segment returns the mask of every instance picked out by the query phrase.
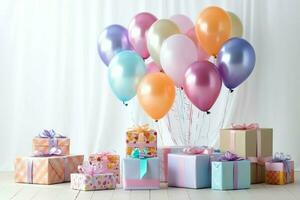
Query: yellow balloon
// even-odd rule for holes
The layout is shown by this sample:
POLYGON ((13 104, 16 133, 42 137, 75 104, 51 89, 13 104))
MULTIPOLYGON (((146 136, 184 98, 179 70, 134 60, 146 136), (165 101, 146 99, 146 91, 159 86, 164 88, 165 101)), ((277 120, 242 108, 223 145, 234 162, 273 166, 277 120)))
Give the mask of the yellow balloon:
POLYGON ((152 118, 156 120, 160 119, 168 112, 172 105, 174 101, 175 97, 175 88, 173 80, 165 74, 160 72, 155 72, 157 73, 152 73, 148 74, 143 78, 138 87, 137 94, 138 100, 140 104, 147 114, 152 118))
POLYGON ((160 64, 160 51, 163 41, 173 34, 179 34, 180 32, 179 28, 178 27, 175 23, 170 20, 164 19, 160 19, 153 23, 149 30, 148 30, 146 38, 147 38, 147 47, 151 57, 158 64, 160 64))
POLYGON ((229 11, 226 12, 229 14, 231 21, 232 26, 231 27, 231 37, 242 37, 243 33, 243 26, 241 21, 238 16, 233 13, 229 11))

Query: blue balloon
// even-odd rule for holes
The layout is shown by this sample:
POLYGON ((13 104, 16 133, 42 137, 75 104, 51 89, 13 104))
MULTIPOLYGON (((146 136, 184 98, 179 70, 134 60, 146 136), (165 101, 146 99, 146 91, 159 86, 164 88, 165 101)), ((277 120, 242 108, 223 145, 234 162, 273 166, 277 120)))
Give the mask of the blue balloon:
POLYGON ((254 68, 256 59, 254 48, 252 47, 250 43, 243 39, 239 38, 231 38, 223 44, 217 56, 217 65, 219 72, 226 87, 232 90, 235 88, 248 78, 254 68))
POLYGON ((122 51, 113 57, 109 65, 108 71, 108 75, 109 83, 114 93, 117 97, 119 99, 126 105, 125 102, 126 102, 133 98, 136 94, 138 84, 146 73, 146 67, 143 59, 136 53, 132 51, 122 51))

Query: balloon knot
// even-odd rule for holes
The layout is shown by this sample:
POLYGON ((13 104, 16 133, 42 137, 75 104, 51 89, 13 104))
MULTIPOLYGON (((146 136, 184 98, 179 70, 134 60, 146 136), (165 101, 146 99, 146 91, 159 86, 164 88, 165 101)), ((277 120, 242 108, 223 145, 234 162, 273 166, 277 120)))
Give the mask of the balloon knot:
POLYGON ((123 102, 124 105, 127 106, 128 106, 128 103, 123 102))
POLYGON ((181 90, 183 90, 183 87, 181 87, 181 90))
POLYGON ((233 93, 235 91, 232 89, 230 89, 230 93, 233 93))
POLYGON ((210 111, 206 111, 206 113, 208 116, 211 112, 210 111))
POLYGON ((156 122, 158 122, 157 118, 155 121, 156 122))

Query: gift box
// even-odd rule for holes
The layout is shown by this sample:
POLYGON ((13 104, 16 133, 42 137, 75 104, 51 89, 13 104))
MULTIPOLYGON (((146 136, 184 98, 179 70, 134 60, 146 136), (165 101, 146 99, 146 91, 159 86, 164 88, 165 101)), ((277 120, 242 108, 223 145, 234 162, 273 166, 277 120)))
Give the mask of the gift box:
POLYGON ((44 130, 43 132, 39 134, 40 135, 32 139, 32 149, 33 153, 45 154, 49 154, 50 149, 54 147, 59 148, 62 152, 63 155, 69 155, 70 153, 70 139, 66 137, 56 133, 54 130, 44 130))
POLYGON ((226 152, 219 161, 212 161, 211 166, 212 174, 211 189, 222 190, 243 189, 250 188, 250 161, 246 160, 239 160, 242 158, 240 158, 235 155, 228 152, 226 152))
POLYGON ((272 159, 273 139, 273 130, 270 128, 261 128, 256 124, 252 124, 248 125, 242 124, 244 125, 232 125, 232 128, 228 129, 221 129, 220 136, 220 145, 221 151, 230 151, 240 156, 245 157, 251 161, 251 183, 260 183, 264 182, 264 178, 265 170, 264 163, 272 159))
POLYGON ((148 150, 148 157, 156 157, 157 155, 157 133, 154 129, 150 129, 148 125, 144 125, 142 126, 136 126, 129 129, 126 133, 126 156, 130 156, 132 152, 135 148, 141 148, 139 149, 147 148, 148 150))
POLYGON ((91 164, 104 165, 106 165, 102 167, 106 167, 108 173, 113 173, 115 177, 117 183, 120 183, 120 156, 114 153, 108 152, 99 152, 101 153, 97 153, 89 155, 89 159, 88 159, 91 164))
POLYGON ((266 168, 265 179, 266 183, 271 184, 281 185, 290 183, 294 183, 294 161, 285 158, 283 159, 281 158, 277 159, 276 156, 272 161, 266 162, 265 167, 266 168))
POLYGON ((190 188, 205 188, 210 187, 211 183, 211 165, 210 167, 211 160, 217 158, 217 154, 214 155, 212 150, 195 147, 191 148, 185 148, 182 153, 168 154, 168 185, 170 186, 190 188))
POLYGON ((135 154, 136 150, 134 150, 133 154, 132 152, 133 157, 125 158, 123 161, 123 185, 124 189, 159 189, 160 187, 160 162, 158 157, 151 157, 149 158, 141 156, 141 153, 137 154, 135 154))
POLYGON ((69 155, 67 156, 60 156, 38 157, 20 157, 16 158, 15 163, 15 182, 20 183, 48 184, 52 184, 57 183, 66 182, 70 181, 70 174, 77 172, 78 165, 81 165, 83 161, 83 155, 69 155))
POLYGON ((167 182, 168 180, 168 154, 171 153, 178 153, 182 152, 185 147, 183 146, 166 146, 164 147, 158 147, 157 152, 157 154, 160 160, 160 181, 163 182, 167 182))
POLYGON ((115 189, 116 187, 116 181, 115 177, 113 173, 107 173, 105 168, 101 168, 100 166, 87 163, 82 164, 84 165, 78 167, 78 169, 79 173, 75 173, 71 174, 71 188, 77 190, 82 190, 86 191, 93 190, 98 190, 115 189))

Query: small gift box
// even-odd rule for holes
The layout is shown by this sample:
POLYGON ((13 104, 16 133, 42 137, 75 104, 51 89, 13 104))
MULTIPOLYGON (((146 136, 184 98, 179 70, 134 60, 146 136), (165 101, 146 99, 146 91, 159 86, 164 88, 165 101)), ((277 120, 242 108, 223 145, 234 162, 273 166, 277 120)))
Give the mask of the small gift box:
POLYGON ((214 158, 213 154, 213 150, 207 148, 199 147, 193 147, 191 148, 185 148, 182 153, 168 154, 168 185, 170 186, 190 188, 205 188, 210 187, 211 183, 210 166, 211 158, 214 158))
POLYGON ((141 150, 145 148, 147 148, 148 152, 148 157, 156 157, 157 155, 157 133, 154 129, 150 129, 148 125, 144 125, 142 126, 136 126, 131 128, 127 130, 126 135, 126 156, 130 156, 132 152, 135 148, 139 148, 141 150))
POLYGON ((259 128, 258 124, 252 124, 248 125, 244 124, 240 125, 234 125, 233 123, 232 128, 228 129, 221 129, 220 136, 220 147, 222 151, 230 151, 240 156, 245 157, 251 161, 251 183, 260 183, 264 182, 265 172, 265 162, 266 162, 272 159, 272 152, 273 139, 272 133, 274 131, 270 128, 259 128))
POLYGON ((290 156, 282 153, 276 153, 274 157, 271 161, 267 162, 266 163, 266 170, 265 179, 266 183, 271 184, 281 185, 291 183, 295 182, 294 181, 294 161, 292 161, 290 156))
POLYGON ((61 149, 63 155, 69 155, 70 153, 70 139, 62 135, 58 134, 52 129, 53 130, 45 130, 38 135, 37 137, 33 138, 32 145, 32 147, 33 153, 37 153, 37 152, 41 154, 49 154, 49 150, 54 147, 61 149))
POLYGON ((160 165, 159 158, 157 157, 143 157, 148 154, 147 153, 146 151, 135 148, 132 153, 132 157, 124 158, 123 163, 123 185, 124 189, 159 189, 160 187, 160 165))
POLYGON ((117 183, 120 183, 120 156, 114 153, 110 152, 99 152, 101 153, 97 153, 89 155, 89 161, 92 165, 93 164, 104 166, 107 168, 107 172, 109 173, 113 173, 115 177, 117 183))
POLYGON ((101 168, 97 165, 93 165, 89 163, 84 163, 83 165, 78 167, 78 169, 79 173, 72 173, 71 176, 71 188, 77 190, 82 190, 87 191, 94 190, 98 190, 115 189, 116 187, 116 181, 115 177, 113 173, 107 173, 106 169, 101 168))
POLYGON ((221 190, 243 189, 250 188, 250 161, 246 160, 244 160, 240 157, 236 156, 236 155, 229 152, 226 152, 224 155, 219 158, 219 161, 213 161, 212 164, 211 168, 212 172, 211 176, 212 178, 211 185, 212 189, 221 190))
POLYGON ((157 152, 157 154, 160 160, 160 181, 163 182, 167 182, 168 180, 168 154, 171 153, 178 153, 182 152, 185 147, 181 146, 166 146, 164 147, 158 147, 157 152))
POLYGON ((16 158, 15 163, 15 182, 20 183, 48 184, 52 184, 57 183, 66 182, 70 181, 70 174, 76 172, 77 172, 78 165, 81 165, 83 161, 83 155, 69 155, 65 156, 54 155, 46 157, 20 157, 16 158))

